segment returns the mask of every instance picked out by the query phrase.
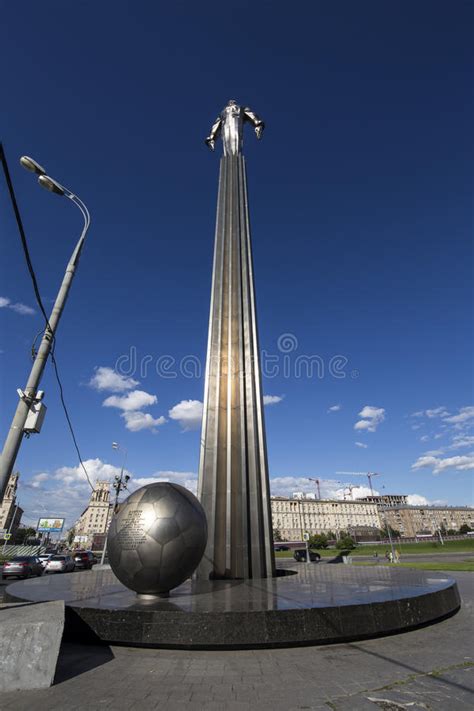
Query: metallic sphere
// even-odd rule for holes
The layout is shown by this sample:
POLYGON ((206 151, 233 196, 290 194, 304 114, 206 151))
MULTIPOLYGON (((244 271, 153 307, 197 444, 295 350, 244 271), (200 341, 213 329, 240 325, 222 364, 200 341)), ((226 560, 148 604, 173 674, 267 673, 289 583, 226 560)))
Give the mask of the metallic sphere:
POLYGON ((112 520, 107 539, 108 558, 114 574, 125 586, 141 594, 163 594, 179 585, 191 575, 202 558, 207 543, 207 522, 203 508, 195 496, 185 488, 176 484, 160 482, 144 486, 128 497, 112 520))

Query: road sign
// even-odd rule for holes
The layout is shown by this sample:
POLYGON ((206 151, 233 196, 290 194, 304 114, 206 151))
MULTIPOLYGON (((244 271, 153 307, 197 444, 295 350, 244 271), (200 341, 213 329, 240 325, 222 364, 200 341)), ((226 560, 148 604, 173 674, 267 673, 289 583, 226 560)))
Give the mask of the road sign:
POLYGON ((303 540, 305 541, 309 541, 310 537, 310 534, 308 532, 304 532, 306 533, 303 533, 303 540))

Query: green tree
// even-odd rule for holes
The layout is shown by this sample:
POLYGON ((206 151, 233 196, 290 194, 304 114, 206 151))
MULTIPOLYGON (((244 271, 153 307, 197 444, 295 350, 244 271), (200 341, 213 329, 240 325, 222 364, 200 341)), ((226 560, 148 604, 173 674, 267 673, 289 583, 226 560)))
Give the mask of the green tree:
POLYGON ((448 529, 447 531, 447 535, 452 536, 456 535, 457 533, 457 531, 453 529, 448 529))
POLYGON ((19 527, 15 532, 13 536, 13 542, 16 544, 21 545, 25 544, 28 538, 36 537, 36 529, 31 527, 19 527))
POLYGON ((283 539, 280 531, 278 528, 274 528, 273 531, 273 538, 274 542, 279 542, 283 541, 283 539))
POLYGON ((460 526, 459 531, 460 534, 467 534, 467 533, 472 531, 473 530, 468 524, 464 524, 460 526))
POLYGON ((310 536, 309 541, 309 547, 317 549, 324 549, 328 547, 328 537, 324 534, 315 534, 310 536))
POLYGON ((350 550, 355 549, 356 545, 352 537, 345 535, 340 538, 336 545, 336 548, 340 550, 344 550, 345 549, 350 550))
POLYGON ((75 529, 73 526, 67 533, 66 540, 68 545, 70 546, 73 542, 75 534, 75 529))

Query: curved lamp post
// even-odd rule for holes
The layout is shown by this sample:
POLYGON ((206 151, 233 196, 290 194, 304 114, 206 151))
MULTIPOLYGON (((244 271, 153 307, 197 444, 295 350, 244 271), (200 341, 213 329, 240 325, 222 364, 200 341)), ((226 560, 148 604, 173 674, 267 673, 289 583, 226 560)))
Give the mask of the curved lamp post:
POLYGON ((33 159, 24 155, 20 160, 22 166, 39 176, 38 181, 40 185, 49 191, 68 198, 78 207, 84 219, 84 225, 80 236, 71 256, 51 314, 48 321, 24 391, 18 390, 20 398, 3 450, 0 460, 0 501, 1 501, 17 456, 25 430, 25 425, 29 414, 34 415, 41 406, 40 402, 44 394, 38 389, 45 366, 53 345, 57 327, 63 311, 90 223, 90 214, 84 202, 65 187, 47 175, 43 167, 33 159))

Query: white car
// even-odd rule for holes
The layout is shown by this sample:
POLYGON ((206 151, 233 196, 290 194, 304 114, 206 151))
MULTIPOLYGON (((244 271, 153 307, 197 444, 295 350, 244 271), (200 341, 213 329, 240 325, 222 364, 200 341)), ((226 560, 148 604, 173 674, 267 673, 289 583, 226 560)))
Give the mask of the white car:
POLYGON ((50 573, 64 573, 74 571, 75 565, 73 558, 69 555, 54 555, 47 561, 45 569, 45 574, 50 573))
POLYGON ((53 554, 42 554, 38 556, 38 557, 41 562, 41 563, 44 569, 45 568, 48 562, 53 556, 53 554))

